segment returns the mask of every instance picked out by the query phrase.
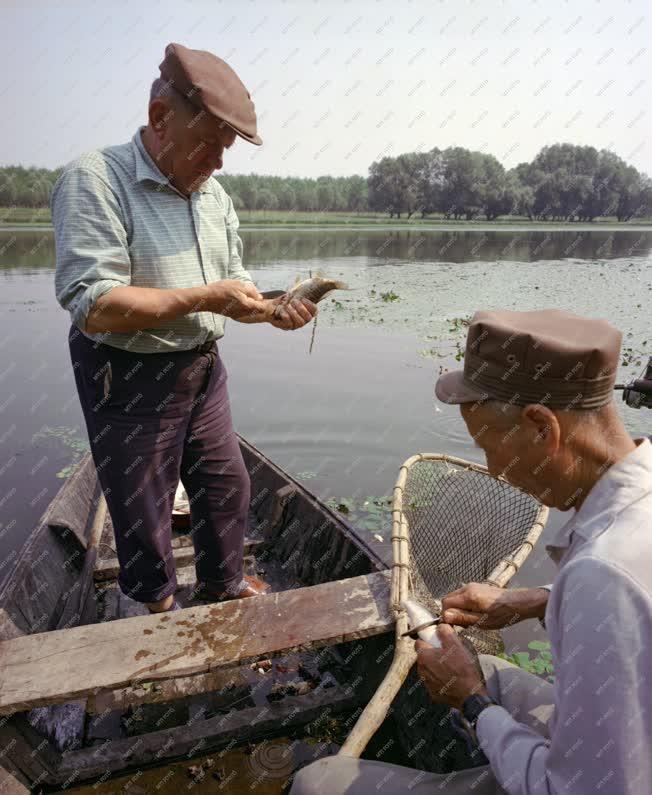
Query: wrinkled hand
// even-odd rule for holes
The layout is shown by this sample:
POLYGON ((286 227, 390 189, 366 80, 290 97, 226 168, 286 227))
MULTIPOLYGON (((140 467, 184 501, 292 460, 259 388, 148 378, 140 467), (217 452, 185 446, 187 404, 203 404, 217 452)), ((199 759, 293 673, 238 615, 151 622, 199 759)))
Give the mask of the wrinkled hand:
POLYGON ((257 289, 252 283, 225 279, 207 284, 206 288, 207 298, 202 308, 234 319, 239 319, 245 316, 264 312, 266 303, 257 289))
POLYGON ((442 645, 442 649, 436 649, 421 640, 415 641, 415 649, 417 653, 417 662, 418 674, 424 683, 432 700, 437 703, 442 703, 460 710, 468 695, 477 694, 488 695, 483 679, 473 658, 451 626, 439 625, 437 633, 442 645))
POLYGON ((470 583, 442 598, 442 616, 445 623, 465 627, 477 624, 484 629, 501 629, 531 617, 543 617, 549 592, 539 588, 529 588, 508 590, 487 584, 477 583, 470 583))
POLYGON ((311 322, 316 315, 318 310, 316 305, 308 299, 293 299, 288 303, 284 303, 284 297, 282 296, 276 299, 272 299, 270 303, 274 308, 269 322, 277 328, 285 330, 295 330, 300 328, 311 322))

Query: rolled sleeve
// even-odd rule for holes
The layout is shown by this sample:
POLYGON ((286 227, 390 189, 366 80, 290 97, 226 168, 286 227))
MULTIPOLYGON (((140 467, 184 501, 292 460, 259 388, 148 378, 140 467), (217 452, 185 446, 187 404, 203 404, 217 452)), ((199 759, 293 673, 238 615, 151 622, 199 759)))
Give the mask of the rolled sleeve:
POLYGON ((553 640, 555 713, 551 725, 550 740, 518 722, 503 707, 492 707, 483 711, 476 725, 478 740, 499 783, 509 795, 610 792, 617 793, 643 792, 642 781, 648 786, 652 776, 648 739, 652 736, 652 707, 648 679, 649 644, 646 639, 652 637, 652 624, 649 595, 624 571, 599 559, 584 557, 571 562, 562 569, 551 594, 551 615, 561 634, 553 640))
POLYGON ((70 314, 72 323, 82 330, 86 328, 87 318, 95 303, 101 296, 109 292, 113 287, 120 286, 126 286, 124 282, 110 279, 104 279, 88 284, 80 283, 77 291, 66 306, 60 301, 63 307, 67 308, 70 314))
POLYGON ((226 203, 226 226, 229 255, 228 278, 239 280, 245 282, 254 283, 252 278, 246 269, 242 266, 243 248, 243 244, 238 232, 239 224, 239 220, 230 196, 224 192, 224 199, 226 203))
POLYGON ((76 167, 63 173, 54 187, 52 198, 52 214, 56 247, 55 291, 57 300, 62 307, 70 312, 72 323, 85 331, 88 315, 97 300, 116 286, 129 286, 131 281, 131 262, 129 256, 127 234, 118 199, 107 181, 89 169, 76 167))

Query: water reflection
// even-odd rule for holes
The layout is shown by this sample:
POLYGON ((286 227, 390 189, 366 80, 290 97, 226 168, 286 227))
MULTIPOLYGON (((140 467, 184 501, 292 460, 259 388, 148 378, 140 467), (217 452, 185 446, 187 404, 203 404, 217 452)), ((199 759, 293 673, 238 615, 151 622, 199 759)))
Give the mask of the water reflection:
MULTIPOLYGON (((548 231, 543 230, 503 231, 365 230, 324 230, 278 229, 256 230, 243 227, 240 231, 244 243, 246 262, 252 265, 272 265, 279 262, 354 258, 365 257, 374 265, 388 261, 428 262, 516 261, 609 259, 648 256, 652 250, 652 233, 633 228, 597 231, 548 231)), ((53 233, 49 230, 37 231, 0 232, 0 268, 22 268, 39 269, 53 267, 55 258, 53 233)))
POLYGON ((504 231, 490 232, 457 231, 449 232, 414 230, 322 230, 318 231, 284 230, 257 231, 241 229, 248 261, 252 263, 272 263, 278 261, 357 257, 365 257, 380 263, 389 260, 449 262, 459 263, 473 261, 525 261, 572 259, 609 259, 648 255, 652 249, 652 233, 633 230, 588 232, 548 232, 537 230, 513 232, 504 231))

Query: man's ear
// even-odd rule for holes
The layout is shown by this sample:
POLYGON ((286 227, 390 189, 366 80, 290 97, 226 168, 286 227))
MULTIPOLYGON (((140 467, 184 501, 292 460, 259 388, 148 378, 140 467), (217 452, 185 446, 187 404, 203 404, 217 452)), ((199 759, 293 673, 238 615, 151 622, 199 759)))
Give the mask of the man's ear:
POLYGON ((158 138, 162 139, 165 133, 173 112, 166 102, 162 99, 156 98, 150 102, 148 110, 148 115, 150 126, 158 138))
POLYGON ((558 419, 554 412, 547 407, 541 404, 529 404, 523 408, 522 416, 523 420, 527 423, 532 433, 534 443, 541 445, 550 453, 554 453, 558 448, 561 436, 561 427, 558 419))

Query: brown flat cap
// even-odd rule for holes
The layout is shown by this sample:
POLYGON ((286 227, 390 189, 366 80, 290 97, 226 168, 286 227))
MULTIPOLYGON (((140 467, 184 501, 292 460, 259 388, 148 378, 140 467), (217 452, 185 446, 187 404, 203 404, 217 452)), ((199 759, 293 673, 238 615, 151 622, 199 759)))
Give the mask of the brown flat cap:
POLYGON ((454 404, 485 401, 491 399, 518 405, 540 403, 554 409, 596 409, 611 402, 619 359, 622 334, 606 320, 581 317, 555 308, 525 312, 505 311, 479 311, 474 314, 468 331, 463 371, 448 371, 437 380, 435 391, 441 401, 454 404))
POLYGON ((175 42, 166 46, 164 61, 160 65, 161 76, 186 97, 194 105, 228 124, 239 136, 256 145, 262 144, 262 140, 257 133, 257 121, 254 104, 248 91, 235 72, 227 63, 211 53, 206 51, 189 49, 175 42))

